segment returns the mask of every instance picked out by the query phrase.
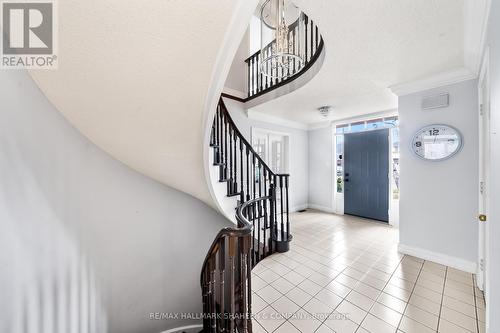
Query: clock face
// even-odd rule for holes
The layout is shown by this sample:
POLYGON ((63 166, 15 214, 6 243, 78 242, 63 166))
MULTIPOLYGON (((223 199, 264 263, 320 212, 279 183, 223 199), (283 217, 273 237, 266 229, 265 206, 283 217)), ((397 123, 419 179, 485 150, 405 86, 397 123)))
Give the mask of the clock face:
POLYGON ((413 137, 412 144, 412 150, 415 154, 423 159, 437 161, 447 159, 459 152, 462 146, 462 136, 458 130, 450 126, 437 124, 428 126, 427 126, 417 131, 413 137))

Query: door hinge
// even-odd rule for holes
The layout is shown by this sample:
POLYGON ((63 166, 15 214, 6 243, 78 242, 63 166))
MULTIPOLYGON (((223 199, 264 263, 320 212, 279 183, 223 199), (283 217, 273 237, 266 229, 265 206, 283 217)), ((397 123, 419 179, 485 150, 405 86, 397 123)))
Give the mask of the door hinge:
POLYGON ((485 182, 483 181, 482 181, 480 183, 480 193, 483 194, 484 194, 485 190, 486 190, 485 186, 485 182))
POLYGON ((481 259, 480 262, 480 270, 483 271, 484 271, 485 264, 484 259, 481 259))

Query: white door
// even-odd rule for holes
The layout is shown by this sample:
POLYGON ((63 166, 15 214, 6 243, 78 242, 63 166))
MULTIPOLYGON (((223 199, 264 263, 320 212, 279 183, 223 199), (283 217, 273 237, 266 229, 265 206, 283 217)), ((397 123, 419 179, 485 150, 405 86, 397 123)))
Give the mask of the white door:
POLYGON ((288 146, 289 136, 286 134, 271 132, 261 129, 254 129, 252 131, 252 145, 254 149, 259 155, 268 165, 274 173, 279 174, 284 173, 288 173, 288 162, 289 150, 288 146))
POLYGON ((488 234, 489 196, 488 198, 489 184, 489 178, 490 172, 489 168, 490 162, 490 111, 489 80, 488 55, 486 55, 481 72, 479 83, 479 103, 480 107, 479 134, 479 178, 480 182, 479 195, 479 264, 477 276, 477 283, 478 287, 485 292, 485 298, 489 282, 487 278, 488 262, 488 247, 489 241, 488 234))

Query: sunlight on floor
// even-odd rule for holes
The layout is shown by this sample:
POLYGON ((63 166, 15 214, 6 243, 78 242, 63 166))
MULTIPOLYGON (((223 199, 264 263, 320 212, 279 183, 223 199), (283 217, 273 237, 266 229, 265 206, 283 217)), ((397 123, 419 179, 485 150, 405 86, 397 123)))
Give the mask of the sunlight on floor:
POLYGON ((304 213, 292 214, 292 231, 294 238, 289 252, 270 256, 258 264, 252 271, 252 296, 253 332, 276 332, 291 333, 295 332, 378 333, 392 332, 417 333, 435 332, 450 333, 473 332, 484 333, 484 299, 481 291, 474 287, 474 275, 397 252, 398 230, 386 224, 349 216, 339 216, 310 210, 304 213))

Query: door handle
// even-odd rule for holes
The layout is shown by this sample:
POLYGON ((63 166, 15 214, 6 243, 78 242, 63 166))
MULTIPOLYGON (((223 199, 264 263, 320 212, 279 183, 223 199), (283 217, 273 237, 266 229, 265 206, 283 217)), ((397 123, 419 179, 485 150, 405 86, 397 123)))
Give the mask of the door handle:
POLYGON ((487 216, 484 214, 480 214, 478 217, 479 221, 484 222, 488 221, 487 220, 487 216))

